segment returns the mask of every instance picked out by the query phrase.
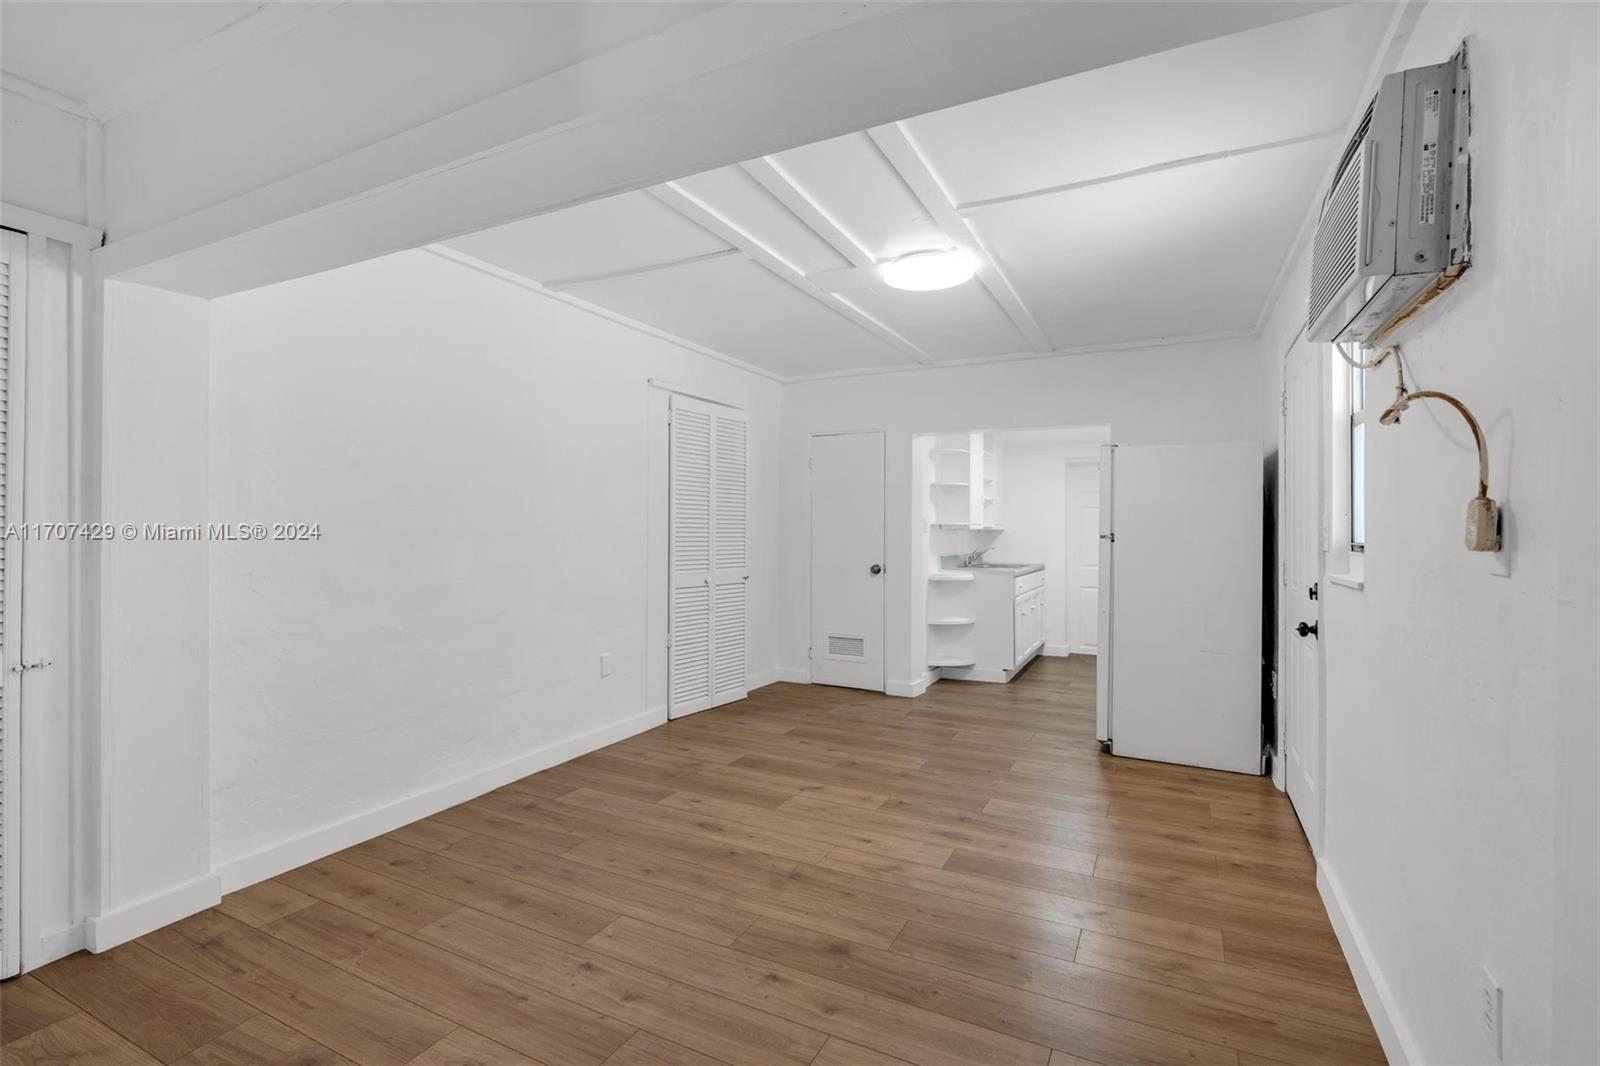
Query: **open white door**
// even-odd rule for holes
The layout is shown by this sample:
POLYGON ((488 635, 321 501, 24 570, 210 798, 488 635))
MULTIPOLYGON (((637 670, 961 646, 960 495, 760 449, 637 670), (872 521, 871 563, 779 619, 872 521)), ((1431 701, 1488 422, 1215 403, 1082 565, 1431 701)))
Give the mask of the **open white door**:
MULTIPOLYGON (((19 694, 21 669, 18 580, 21 569, 21 540, 0 537, 0 978, 14 976, 20 969, 20 837, 20 758, 21 750, 19 694)), ((14 505, 21 500, 22 386, 22 356, 26 349, 26 237, 13 231, 0 231, 0 526, 23 521, 14 505)))
POLYGON ((815 683, 885 691, 884 630, 885 597, 883 571, 885 548, 885 446, 882 432, 816 435, 811 438, 811 490, 812 678, 815 683))
POLYGON ((1096 696, 1096 737, 1102 744, 1110 741, 1110 712, 1113 679, 1112 668, 1115 652, 1112 634, 1115 570, 1112 534, 1114 515, 1115 456, 1117 445, 1102 445, 1099 466, 1098 558, 1098 575, 1099 587, 1097 621, 1096 696))
POLYGON ((747 421, 740 411, 675 395, 671 402, 669 461, 669 717, 678 717, 745 697, 748 688, 746 658, 748 555, 747 516, 747 421))
POLYGON ((1283 674, 1279 700, 1280 748, 1284 763, 1284 784, 1314 853, 1320 851, 1322 816, 1323 658, 1319 633, 1323 558, 1324 486, 1327 401, 1325 397, 1327 347, 1301 341, 1286 356, 1281 452, 1281 551, 1278 637, 1283 674))
POLYGON ((1261 773, 1262 455, 1258 442, 1230 444, 1116 446, 1113 457, 1111 544, 1114 561, 1111 624, 1110 740, 1115 755, 1247 773, 1261 773))

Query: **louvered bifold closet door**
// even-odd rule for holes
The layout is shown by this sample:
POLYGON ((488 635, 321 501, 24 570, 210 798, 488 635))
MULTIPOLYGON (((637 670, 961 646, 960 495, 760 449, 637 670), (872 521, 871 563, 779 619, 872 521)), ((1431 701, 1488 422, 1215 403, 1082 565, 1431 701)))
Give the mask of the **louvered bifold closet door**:
POLYGON ((747 591, 749 572, 748 547, 747 422, 741 412, 721 408, 713 414, 713 641, 712 650, 713 706, 744 698, 749 690, 746 669, 747 591))
MULTIPOLYGON (((19 973, 20 953, 18 851, 20 743, 17 695, 19 674, 14 668, 20 661, 15 643, 20 633, 16 615, 17 576, 20 569, 20 541, 0 536, 0 979, 19 973)), ((0 528, 21 521, 14 505, 20 498, 20 419, 12 416, 21 399, 20 366, 25 328, 26 237, 11 231, 0 231, 0 528)))
POLYGON ((669 469, 669 568, 671 573, 669 683, 669 717, 677 717, 744 697, 747 693, 746 655, 748 552, 747 420, 736 410, 674 395, 672 399, 669 469))
POLYGON ((708 708, 712 704, 711 659, 713 605, 712 585, 713 516, 712 511, 712 437, 714 416, 709 406, 673 396, 670 426, 669 484, 670 651, 669 660, 669 718, 708 708))

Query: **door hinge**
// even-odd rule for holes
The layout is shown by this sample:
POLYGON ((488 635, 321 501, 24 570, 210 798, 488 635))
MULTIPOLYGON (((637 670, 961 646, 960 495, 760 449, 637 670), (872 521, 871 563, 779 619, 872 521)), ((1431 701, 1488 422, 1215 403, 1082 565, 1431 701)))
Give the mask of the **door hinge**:
POLYGON ((21 674, 25 672, 44 668, 52 665, 52 662, 48 660, 37 660, 30 662, 24 662, 14 665, 10 668, 13 673, 21 674))
POLYGON ((1099 534, 1099 539, 1105 540, 1114 543, 1116 538, 1114 533, 1099 534))
POLYGON ((814 458, 808 458, 808 470, 814 471, 815 467, 814 462, 814 458))
POLYGON ((1308 590, 1308 598, 1313 601, 1318 600, 1319 594, 1319 583, 1313 583, 1308 590))
POLYGON ((814 649, 808 647, 808 660, 814 660, 814 649))

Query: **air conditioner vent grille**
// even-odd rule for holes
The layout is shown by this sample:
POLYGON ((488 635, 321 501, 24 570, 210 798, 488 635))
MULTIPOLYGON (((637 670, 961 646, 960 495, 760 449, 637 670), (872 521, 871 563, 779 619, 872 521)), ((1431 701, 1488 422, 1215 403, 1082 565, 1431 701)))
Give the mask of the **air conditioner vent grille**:
POLYGON ((833 658, 856 659, 864 659, 864 638, 857 636, 830 635, 828 637, 828 657, 833 658))
POLYGON ((1360 246, 1362 177, 1365 170, 1359 151, 1337 181, 1325 205, 1313 248, 1311 285, 1307 324, 1312 328, 1337 295, 1356 273, 1360 246))

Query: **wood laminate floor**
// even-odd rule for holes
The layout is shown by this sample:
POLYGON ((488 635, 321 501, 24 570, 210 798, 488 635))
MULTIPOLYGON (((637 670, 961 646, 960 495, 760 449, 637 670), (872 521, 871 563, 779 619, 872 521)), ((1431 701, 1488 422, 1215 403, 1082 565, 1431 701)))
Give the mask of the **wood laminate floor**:
POLYGON ((48 1062, 227 1064, 356 1063, 389 1066, 485 1063, 606 1066, 886 1066, 890 1064, 1369 1063, 1383 1058, 1313 885, 1313 863, 1286 799, 1266 780, 1106 757, 1093 741, 1093 659, 1041 660, 1010 686, 943 681, 915 701, 820 686, 770 685, 743 701, 658 728, 227 897, 219 906, 98 956, 80 953, 0 986, 3 1066, 48 1062))

